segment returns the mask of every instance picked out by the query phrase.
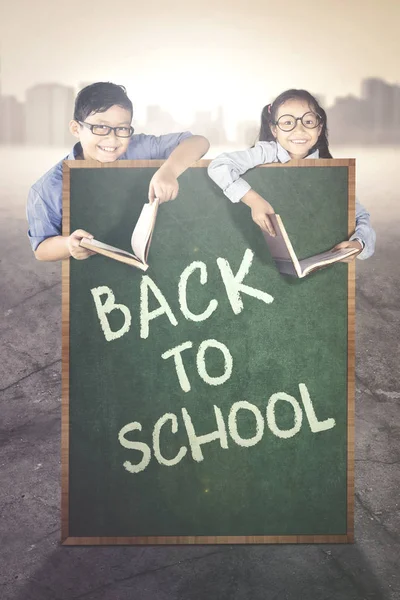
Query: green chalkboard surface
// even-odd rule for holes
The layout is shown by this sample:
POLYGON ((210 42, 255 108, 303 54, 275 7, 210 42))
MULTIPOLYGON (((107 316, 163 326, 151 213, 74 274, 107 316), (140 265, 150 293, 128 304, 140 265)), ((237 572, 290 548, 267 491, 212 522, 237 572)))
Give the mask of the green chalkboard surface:
MULTIPOLYGON (((181 175, 178 199, 160 206, 146 273, 99 255, 82 261, 70 260, 63 263, 62 539, 64 544, 350 542, 353 538, 354 283, 354 264, 339 263, 300 280, 278 274, 261 233, 244 203, 232 204, 208 177, 204 159, 181 175)), ((354 160, 307 160, 256 168, 244 176, 254 189, 266 197, 283 219, 297 255, 302 258, 321 252, 346 239, 354 227, 354 160)), ((103 242, 130 251, 130 236, 147 196, 149 181, 162 161, 124 161, 103 165, 78 160, 64 163, 63 233, 83 228, 103 242)))

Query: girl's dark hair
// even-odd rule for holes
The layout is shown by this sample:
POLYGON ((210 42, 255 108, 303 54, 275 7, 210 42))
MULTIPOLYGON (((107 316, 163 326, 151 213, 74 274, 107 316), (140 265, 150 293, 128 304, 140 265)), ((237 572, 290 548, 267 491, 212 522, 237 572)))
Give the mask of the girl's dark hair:
POLYGON ((305 90, 291 89, 282 93, 275 99, 273 103, 264 107, 262 111, 260 132, 258 137, 259 141, 276 141, 271 130, 271 125, 275 123, 278 108, 285 102, 294 99, 305 100, 313 110, 322 117, 322 129, 317 142, 314 147, 310 150, 310 154, 318 149, 320 158, 333 158, 329 151, 328 138, 327 117, 324 109, 319 104, 315 97, 305 90))
POLYGON ((78 94, 76 98, 73 118, 77 121, 84 121, 90 114, 97 113, 101 113, 106 111, 113 106, 117 105, 130 111, 131 115, 133 114, 133 108, 131 100, 127 96, 125 87, 121 85, 117 85, 109 82, 97 82, 82 89, 78 94))

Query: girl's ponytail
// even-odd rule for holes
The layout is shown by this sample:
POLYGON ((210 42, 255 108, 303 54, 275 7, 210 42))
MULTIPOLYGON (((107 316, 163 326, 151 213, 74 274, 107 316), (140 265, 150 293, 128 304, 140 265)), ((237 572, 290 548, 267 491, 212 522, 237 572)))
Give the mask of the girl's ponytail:
POLYGON ((258 141, 274 141, 275 139, 273 135, 270 127, 272 120, 272 104, 267 104, 263 109, 261 115, 261 125, 258 137, 258 141))

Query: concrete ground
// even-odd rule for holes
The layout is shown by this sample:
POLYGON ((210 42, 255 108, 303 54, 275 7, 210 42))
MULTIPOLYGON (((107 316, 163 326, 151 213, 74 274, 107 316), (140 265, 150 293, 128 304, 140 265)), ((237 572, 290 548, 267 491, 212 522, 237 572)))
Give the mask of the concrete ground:
POLYGON ((356 544, 350 545, 146 547, 61 547, 60 542, 60 426, 61 422, 60 347, 61 300, 60 265, 35 261, 25 238, 26 226, 24 212, 26 189, 16 183, 2 192, 0 203, 0 327, 1 337, 0 358, 0 600, 174 600, 315 600, 333 600, 400 599, 400 410, 400 318, 399 303, 400 281, 400 240, 398 225, 390 218, 377 220, 378 243, 375 256, 367 261, 357 261, 356 462, 356 489, 355 510, 356 544))

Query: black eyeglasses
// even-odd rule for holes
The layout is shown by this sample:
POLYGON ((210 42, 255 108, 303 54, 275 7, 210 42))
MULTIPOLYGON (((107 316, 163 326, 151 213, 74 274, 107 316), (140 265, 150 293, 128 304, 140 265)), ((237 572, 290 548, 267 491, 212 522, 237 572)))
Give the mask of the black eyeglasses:
POLYGON ((297 118, 292 115, 283 115, 276 121, 273 124, 279 127, 283 131, 288 132, 293 130, 297 125, 297 121, 301 121, 303 126, 308 129, 313 129, 320 125, 322 118, 319 114, 312 112, 307 112, 301 117, 297 118))
POLYGON ((104 125, 92 124, 85 122, 77 121, 77 122, 91 130, 91 132, 95 135, 101 136, 105 136, 109 135, 111 131, 114 131, 116 136, 123 138, 128 138, 132 136, 134 132, 134 128, 130 126, 131 127, 122 127, 124 126, 117 127, 113 127, 104 125))

